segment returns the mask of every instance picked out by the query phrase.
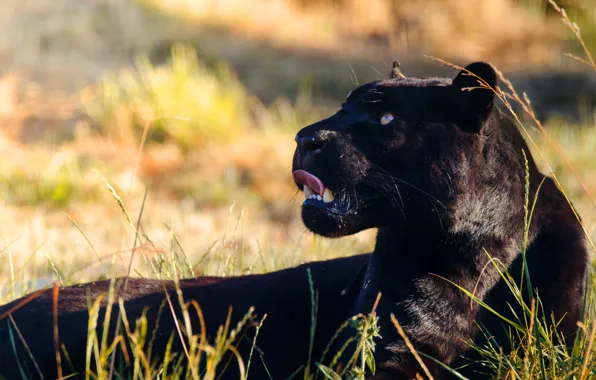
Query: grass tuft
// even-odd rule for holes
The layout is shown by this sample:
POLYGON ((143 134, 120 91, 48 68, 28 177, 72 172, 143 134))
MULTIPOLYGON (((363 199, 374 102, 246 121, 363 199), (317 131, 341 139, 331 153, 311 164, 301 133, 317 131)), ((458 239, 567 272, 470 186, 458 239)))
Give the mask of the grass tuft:
POLYGON ((126 141, 140 141, 146 125, 151 123, 146 142, 172 142, 178 145, 184 152, 205 146, 209 142, 222 142, 239 136, 248 127, 250 120, 249 107, 252 100, 235 78, 229 68, 220 63, 214 72, 199 63, 195 49, 182 45, 174 45, 171 50, 171 56, 167 65, 155 66, 145 57, 138 58, 135 71, 124 71, 115 76, 105 78, 100 86, 86 88, 81 95, 84 110, 92 119, 106 137, 126 141))

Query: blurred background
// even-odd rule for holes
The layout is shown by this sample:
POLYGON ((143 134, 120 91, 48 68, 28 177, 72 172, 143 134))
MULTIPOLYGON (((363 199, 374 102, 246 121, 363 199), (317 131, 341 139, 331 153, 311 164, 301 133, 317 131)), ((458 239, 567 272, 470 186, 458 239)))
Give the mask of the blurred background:
MULTIPOLYGON (((534 130, 530 119, 526 125, 545 161, 537 159, 546 173, 552 169, 580 213, 589 234, 596 237, 596 207, 589 194, 596 194, 596 75, 593 69, 564 53, 589 60, 573 32, 561 20, 561 15, 543 0, 2 0, 0 15, 0 234, 0 299, 8 299, 53 281, 67 283, 125 274, 134 239, 134 230, 148 187, 133 275, 149 276, 260 273, 312 260, 363 252, 373 247, 372 231, 338 240, 315 239, 298 220, 301 195, 297 196, 290 172, 294 134, 304 125, 331 114, 353 86, 387 76, 392 60, 398 60, 406 76, 455 76, 455 71, 427 57, 432 56, 463 65, 475 60, 490 61, 503 71, 519 92, 526 92, 553 141, 534 130)), ((581 31, 586 48, 596 55, 596 5, 593 0, 567 0, 558 2, 581 31)))

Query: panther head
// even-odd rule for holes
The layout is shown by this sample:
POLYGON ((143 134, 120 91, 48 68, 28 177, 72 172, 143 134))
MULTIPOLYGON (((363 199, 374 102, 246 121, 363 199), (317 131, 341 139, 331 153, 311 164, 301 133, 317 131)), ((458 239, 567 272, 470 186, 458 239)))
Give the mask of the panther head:
POLYGON ((377 81, 362 85, 351 92, 336 114, 302 129, 296 135, 297 146, 293 159, 293 174, 295 182, 304 195, 302 218, 307 228, 319 235, 330 237, 345 236, 366 229, 416 220, 431 214, 436 218, 457 196, 459 179, 466 175, 467 163, 482 152, 482 142, 493 112, 495 95, 487 86, 495 88, 498 79, 494 70, 488 63, 473 63, 460 72, 453 80, 440 78, 397 78, 377 81))

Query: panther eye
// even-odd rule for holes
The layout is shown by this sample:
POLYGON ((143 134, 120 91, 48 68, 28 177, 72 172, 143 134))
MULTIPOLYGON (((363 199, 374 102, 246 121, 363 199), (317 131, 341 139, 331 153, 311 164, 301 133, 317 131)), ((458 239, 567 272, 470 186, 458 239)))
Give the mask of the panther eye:
POLYGON ((380 122, 382 125, 386 125, 390 123, 394 118, 394 116, 393 114, 389 112, 386 112, 382 114, 380 118, 380 122))

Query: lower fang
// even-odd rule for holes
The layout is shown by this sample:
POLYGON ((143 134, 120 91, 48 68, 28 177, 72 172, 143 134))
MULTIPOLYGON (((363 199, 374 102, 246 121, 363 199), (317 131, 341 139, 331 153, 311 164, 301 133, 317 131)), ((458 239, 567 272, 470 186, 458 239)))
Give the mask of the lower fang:
POLYGON ((303 184, 303 189, 304 197, 305 199, 309 199, 313 194, 312 190, 305 184, 304 186, 303 184))
POLYGON ((325 203, 329 203, 333 201, 334 199, 334 195, 332 191, 328 189, 326 189, 325 188, 324 193, 322 198, 325 203))

